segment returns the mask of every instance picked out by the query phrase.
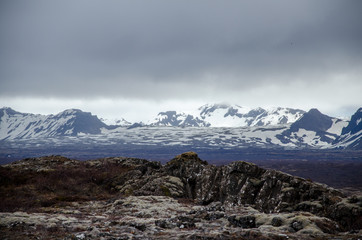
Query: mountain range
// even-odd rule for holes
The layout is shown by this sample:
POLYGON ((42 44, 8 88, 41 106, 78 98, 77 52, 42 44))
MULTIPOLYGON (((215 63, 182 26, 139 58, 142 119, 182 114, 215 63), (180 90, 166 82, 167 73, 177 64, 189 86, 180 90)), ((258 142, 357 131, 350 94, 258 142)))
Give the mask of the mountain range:
POLYGON ((0 141, 13 141, 17 140, 62 137, 83 137, 90 136, 106 139, 110 138, 127 142, 141 144, 152 144, 156 143, 165 145, 172 144, 200 144, 212 146, 233 147, 244 147, 248 146, 265 147, 281 147, 302 148, 306 147, 319 148, 346 148, 361 149, 362 123, 362 108, 358 109, 349 121, 331 117, 323 114, 316 109, 312 109, 307 112, 298 109, 284 108, 265 109, 261 108, 252 109, 236 105, 218 104, 201 106, 195 114, 180 113, 173 111, 160 112, 156 118, 146 123, 130 123, 122 118, 121 125, 108 125, 96 116, 90 113, 75 109, 66 110, 55 115, 43 115, 18 112, 10 108, 0 108, 0 141))
POLYGON ((258 126, 278 125, 283 124, 292 123, 301 117, 306 112, 300 109, 282 108, 280 107, 267 109, 242 107, 238 105, 220 104, 207 104, 197 109, 198 110, 191 114, 185 113, 178 113, 175 111, 160 112, 153 120, 148 122, 148 125, 155 126, 182 126, 187 127, 191 126, 198 127, 235 127, 258 126))

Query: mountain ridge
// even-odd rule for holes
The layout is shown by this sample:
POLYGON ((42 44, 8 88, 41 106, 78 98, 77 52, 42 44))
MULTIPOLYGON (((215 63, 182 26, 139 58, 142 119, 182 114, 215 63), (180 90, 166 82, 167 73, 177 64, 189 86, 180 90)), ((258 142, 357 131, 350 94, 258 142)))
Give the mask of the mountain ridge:
POLYGON ((215 127, 230 127, 263 126, 285 124, 294 122, 302 116, 306 112, 300 109, 284 108, 281 107, 265 109, 259 107, 257 108, 251 108, 223 103, 224 104, 207 104, 200 107, 192 113, 175 112, 172 116, 165 114, 170 112, 160 112, 149 125, 160 126, 174 126, 174 121, 179 121, 182 126, 191 126, 198 127, 202 126, 215 127), (185 116, 190 116, 188 117, 194 121, 192 122, 186 122, 184 120, 185 116))
POLYGON ((32 138, 48 136, 60 136, 64 135, 75 136, 82 133, 89 134, 97 134, 101 133, 101 128, 107 128, 108 126, 102 122, 94 115, 89 112, 84 112, 78 109, 68 109, 56 114, 44 115, 18 112, 10 108, 2 108, 0 111, 0 135, 2 140, 20 138, 32 138))
POLYGON ((305 112, 298 118, 302 110, 286 108, 276 108, 268 111, 262 108, 250 109, 244 107, 227 105, 204 105, 200 110, 201 117, 195 117, 189 114, 179 113, 172 111, 161 112, 153 123, 143 124, 142 122, 124 126, 108 125, 101 121, 96 115, 76 109, 69 109, 54 115, 43 115, 18 112, 10 108, 0 108, 0 141, 68 136, 99 136, 94 140, 111 138, 120 141, 129 141, 124 136, 130 136, 134 144, 153 144, 152 141, 157 144, 190 144, 214 147, 244 147, 248 146, 257 147, 326 148, 360 148, 362 116, 360 108, 353 117, 351 122, 327 116, 315 109, 305 112), (221 123, 229 121, 233 123, 238 122, 237 127, 215 127, 202 118, 210 120, 210 116, 216 116, 213 120, 217 119, 221 123), (190 132, 167 127, 190 128, 190 132), (209 140, 204 137, 210 135, 213 131, 216 135, 209 140), (170 139, 173 135, 172 131, 176 133, 175 139, 170 139), (132 130, 136 136, 128 135, 132 130), (206 130, 196 130, 201 127, 206 130), (240 126, 241 121, 246 125, 240 126), (157 132, 164 132, 164 134, 157 134, 157 132), (136 137, 138 134, 141 138, 136 137))

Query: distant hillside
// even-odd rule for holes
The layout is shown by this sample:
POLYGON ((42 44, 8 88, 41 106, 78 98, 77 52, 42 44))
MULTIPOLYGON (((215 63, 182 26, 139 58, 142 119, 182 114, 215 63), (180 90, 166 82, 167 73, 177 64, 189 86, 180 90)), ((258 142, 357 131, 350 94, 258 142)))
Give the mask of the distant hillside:
POLYGON ((21 113, 9 108, 0 108, 0 140, 7 141, 13 140, 13 144, 20 144, 17 140, 31 139, 31 145, 43 138, 57 138, 56 143, 61 144, 69 144, 74 141, 95 144, 105 143, 120 144, 124 143, 141 145, 170 146, 191 146, 203 148, 243 148, 247 147, 268 148, 321 148, 325 149, 340 148, 361 149, 362 125, 361 108, 356 112, 349 121, 339 119, 328 116, 313 108, 308 112, 286 108, 277 108, 273 110, 253 109, 227 105, 205 105, 199 109, 199 116, 181 113, 174 111, 161 112, 154 121, 147 124, 141 122, 132 124, 124 120, 124 125, 107 125, 93 114, 76 109, 69 109, 55 115, 39 115, 28 113, 21 113), (66 137, 77 137, 76 139, 66 137))
POLYGON ((69 109, 55 115, 38 115, 27 113, 21 113, 9 108, 2 108, 0 111, 0 140, 13 139, 19 139, 61 136, 76 136, 79 134, 97 134, 101 133, 101 128, 107 128, 107 126, 94 115, 88 112, 84 112, 77 109, 69 109))

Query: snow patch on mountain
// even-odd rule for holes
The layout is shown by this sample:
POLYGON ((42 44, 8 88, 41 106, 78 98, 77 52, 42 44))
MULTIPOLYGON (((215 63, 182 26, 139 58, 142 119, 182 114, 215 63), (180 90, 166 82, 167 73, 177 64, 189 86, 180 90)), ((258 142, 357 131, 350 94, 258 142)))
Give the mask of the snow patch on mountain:
POLYGON ((100 120, 104 123, 109 126, 131 126, 132 124, 132 123, 123 118, 100 118, 100 120))
POLYGON ((224 104, 215 104, 213 105, 206 105, 202 106, 199 110, 200 110, 199 116, 206 122, 210 124, 210 126, 215 127, 230 127, 245 126, 246 124, 245 119, 241 119, 243 113, 251 110, 237 105, 232 106, 224 104))
POLYGON ((332 125, 328 130, 327 128, 326 132, 337 135, 341 135, 342 129, 347 126, 349 122, 348 121, 335 118, 333 118, 332 121, 333 121, 332 125))
POLYGON ((206 123, 200 119, 189 114, 183 113, 178 113, 175 111, 167 111, 165 112, 160 112, 154 120, 149 122, 148 125, 153 126, 168 126, 189 127, 206 127, 210 125, 206 123))
MULTIPOLYGON (((305 112, 305 111, 297 109, 285 108, 277 107, 279 108, 273 108, 265 109, 263 113, 259 116, 264 125, 272 125, 285 124, 292 123, 300 119, 305 112)), ((261 111, 263 110, 262 108, 261 111)))
POLYGON ((275 125, 286 124, 294 122, 302 116, 306 112, 298 109, 284 108, 279 107, 277 108, 267 108, 269 109, 257 108, 253 109, 248 107, 243 107, 238 105, 220 104, 209 104, 203 106, 199 108, 200 112, 200 117, 205 121, 209 123, 213 127, 233 127, 256 126, 262 126, 275 125))

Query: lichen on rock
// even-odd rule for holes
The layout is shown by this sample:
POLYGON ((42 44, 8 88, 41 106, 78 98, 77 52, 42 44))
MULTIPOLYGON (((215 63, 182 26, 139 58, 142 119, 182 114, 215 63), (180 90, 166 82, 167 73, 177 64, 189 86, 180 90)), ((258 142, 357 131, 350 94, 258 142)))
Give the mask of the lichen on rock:
MULTIPOLYGON (((32 209, 32 213, 24 213, 25 205, 10 212, 0 212, 0 230, 9 236, 15 232, 27 234, 35 227, 46 229, 46 233, 53 231, 55 238, 66 235, 83 236, 87 239, 94 239, 118 237, 125 239, 169 239, 174 236, 178 239, 246 239, 310 239, 310 235, 323 237, 340 236, 345 239, 360 233, 362 222, 362 197, 356 196, 348 198, 339 191, 320 184, 274 170, 260 168, 254 164, 241 161, 222 166, 211 165, 200 159, 196 153, 188 152, 179 155, 164 165, 142 159, 124 158, 108 158, 82 162, 58 157, 34 158, 1 167, 5 185, 0 186, 4 194, 0 197, 10 196, 6 189, 13 187, 12 194, 19 189, 26 189, 35 193, 39 200, 53 195, 52 199, 44 205, 38 206, 36 202, 30 202, 36 210, 32 209), (56 176, 57 185, 61 176, 57 171, 64 174, 74 173, 70 177, 75 187, 60 185, 62 191, 78 189, 78 185, 87 187, 88 191, 81 192, 85 195, 90 194, 90 198, 59 198, 67 192, 54 196, 54 192, 59 191, 56 185, 47 185, 44 176, 56 176), (45 163, 49 163, 52 172, 44 171, 45 163), (342 233, 344 231, 356 231, 356 234, 342 233), (92 192, 96 186, 100 194, 92 192), (40 162, 41 167, 32 165, 40 162)), ((42 231, 36 236, 42 239, 42 231)))

